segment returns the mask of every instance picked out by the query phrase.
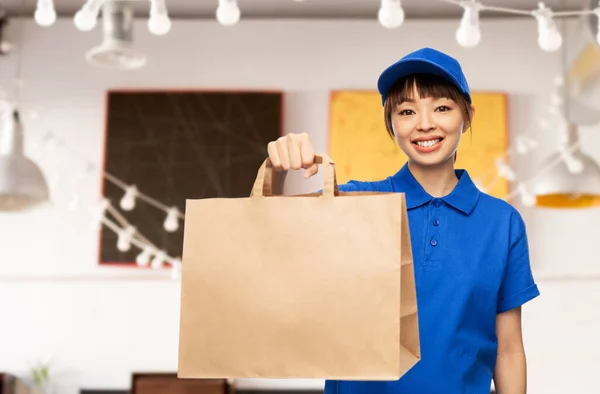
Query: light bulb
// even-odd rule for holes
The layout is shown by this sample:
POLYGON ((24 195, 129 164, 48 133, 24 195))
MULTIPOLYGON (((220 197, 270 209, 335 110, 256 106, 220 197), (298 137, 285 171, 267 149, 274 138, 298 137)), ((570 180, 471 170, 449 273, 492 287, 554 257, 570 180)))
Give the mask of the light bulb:
POLYGON ((158 251, 154 257, 151 262, 151 266, 153 269, 157 269, 162 268, 166 255, 164 251, 158 251))
POLYGON ((550 9, 546 8, 542 1, 541 3, 540 1, 538 9, 534 11, 534 15, 538 23, 538 44, 543 51, 552 52, 558 50, 562 45, 562 37, 555 24, 552 18, 552 12, 550 9))
POLYGON ((481 40, 481 34, 480 30, 478 26, 471 26, 465 27, 461 25, 456 32, 456 39, 459 44, 465 48, 469 48, 477 46, 481 40))
POLYGON ((176 258, 172 260, 171 265, 172 263, 171 272, 171 278, 174 280, 179 280, 181 277, 181 267, 182 263, 180 258, 176 258))
POLYGON ((148 22, 148 26, 149 30, 152 34, 159 35, 164 35, 168 33, 171 29, 172 24, 170 19, 167 15, 163 15, 159 14, 157 15, 153 15, 149 18, 148 22))
POLYGON ((534 140, 526 136, 518 136, 516 142, 516 150, 518 154, 525 154, 537 147, 537 142, 534 140))
POLYGON ((517 153, 522 154, 524 154, 528 152, 529 151, 529 147, 524 139, 518 137, 516 143, 516 149, 517 153))
POLYGON ((149 245, 143 248, 143 250, 136 257, 136 263, 138 266, 145 267, 149 265, 152 253, 152 249, 149 245))
POLYGON ((559 149, 560 155, 563 160, 564 161, 568 171, 572 174, 580 174, 584 169, 584 165, 583 161, 579 158, 573 155, 573 152, 571 152, 566 145, 562 145, 559 149))
POLYGON ((128 211, 130 211, 135 208, 136 199, 138 192, 138 188, 134 185, 130 185, 132 186, 127 187, 124 195, 120 201, 120 206, 123 210, 128 211))
POLYGON ((516 175, 512 169, 501 159, 497 159, 499 160, 496 160, 496 164, 498 173, 499 176, 509 181, 513 181, 516 179, 516 175))
POLYGON ((572 174, 580 174, 584 169, 584 165, 582 160, 578 158, 571 156, 570 158, 565 161, 568 171, 572 174))
POLYGON ((563 40, 561 35, 556 29, 553 29, 542 32, 539 36, 538 39, 538 44, 543 51, 549 52, 553 52, 558 50, 562 45, 563 40))
POLYGON ((520 196, 520 200, 523 205, 527 207, 531 207, 535 205, 537 201, 536 196, 531 193, 526 189, 524 185, 522 185, 522 184, 518 186, 518 191, 520 196))
POLYGON ((81 31, 91 31, 96 26, 99 13, 102 6, 105 0, 88 0, 82 7, 74 16, 74 23, 77 29, 81 31))
POLYGON ((41 26, 46 27, 53 25, 55 22, 57 17, 52 0, 38 0, 34 14, 34 18, 37 24, 41 26))
POLYGON ((241 16, 241 12, 237 4, 236 0, 219 0, 219 5, 216 12, 216 17, 219 23, 225 26, 230 26, 236 24, 239 20, 241 16))
POLYGON ((168 232, 174 232, 178 230, 179 226, 179 211, 176 206, 168 209, 166 218, 163 224, 164 229, 168 232))
POLYGON ((459 27, 456 32, 456 39, 460 46, 469 48, 478 45, 481 40, 481 33, 479 25, 479 18, 480 4, 474 1, 464 1, 460 4, 464 7, 464 13, 459 27))
POLYGON ((382 0, 380 8, 378 12, 378 20, 381 25, 386 28, 391 29, 399 27, 403 22, 405 17, 404 12, 402 8, 400 0, 382 0))
POLYGON ((75 14, 74 19, 74 23, 77 29, 81 31, 89 31, 93 30, 97 23, 97 16, 88 10, 84 8, 75 14))
POLYGON ((148 22, 148 28, 152 34, 157 35, 165 35, 170 31, 172 24, 167 11, 165 0, 150 0, 151 4, 150 11, 150 16, 148 22))
POLYGON ((109 200, 105 198, 103 198, 100 202, 98 206, 94 216, 90 224, 90 229, 94 230, 98 229, 102 222, 105 217, 105 213, 109 205, 109 200))
POLYGON ((131 239, 134 233, 135 233, 135 229, 133 226, 129 226, 123 230, 120 231, 118 235, 117 248, 119 251, 124 252, 128 251, 131 247, 131 239))

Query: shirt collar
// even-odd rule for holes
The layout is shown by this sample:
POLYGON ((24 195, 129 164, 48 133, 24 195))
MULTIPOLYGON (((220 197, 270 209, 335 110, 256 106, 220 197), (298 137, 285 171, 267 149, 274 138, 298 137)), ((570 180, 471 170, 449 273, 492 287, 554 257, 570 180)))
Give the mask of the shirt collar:
MULTIPOLYGON (((459 181, 451 193, 441 198, 446 203, 456 209, 468 215, 474 208, 481 193, 475 185, 466 170, 454 170, 459 181)), ((427 203, 433 199, 431 195, 427 193, 414 177, 410 171, 407 162, 392 178, 392 180, 395 191, 404 192, 406 196, 407 209, 412 209, 427 203)))

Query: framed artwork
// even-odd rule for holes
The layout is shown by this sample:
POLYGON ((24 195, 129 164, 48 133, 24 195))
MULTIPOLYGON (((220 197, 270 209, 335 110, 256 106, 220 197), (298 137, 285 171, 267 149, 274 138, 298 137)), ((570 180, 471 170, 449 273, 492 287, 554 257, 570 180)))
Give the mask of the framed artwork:
MULTIPOLYGON (((396 173, 405 162, 407 158, 387 132, 385 127, 380 95, 375 91, 336 91, 331 94, 330 107, 329 153, 336 163, 338 181, 342 183, 352 180, 379 180, 396 173)), ((476 112, 471 130, 463 136, 459 149, 456 167, 467 169, 474 180, 483 179, 489 181, 495 177, 495 160, 505 156, 508 144, 508 120, 507 97, 504 93, 473 92, 472 97, 476 112)), ((509 184, 505 179, 501 178, 495 180, 486 192, 500 198, 505 198, 508 193, 509 184)))
MULTIPOLYGON (((129 185, 136 185, 139 191, 170 207, 175 205, 183 214, 186 199, 227 197, 225 198, 245 197, 249 195, 259 167, 267 156, 266 144, 282 135, 283 101, 281 92, 253 91, 149 91, 111 90, 106 95, 106 128, 104 158, 104 171, 129 185)), ((163 227, 166 213, 138 199, 133 210, 125 212, 118 207, 125 191, 105 178, 102 185, 102 192, 127 220, 155 245, 174 257, 181 257, 183 237, 183 221, 176 232, 169 233, 163 227)), ((135 266, 135 258, 140 251, 134 245, 127 253, 117 250, 117 235, 103 226, 100 234, 99 263, 135 266)))

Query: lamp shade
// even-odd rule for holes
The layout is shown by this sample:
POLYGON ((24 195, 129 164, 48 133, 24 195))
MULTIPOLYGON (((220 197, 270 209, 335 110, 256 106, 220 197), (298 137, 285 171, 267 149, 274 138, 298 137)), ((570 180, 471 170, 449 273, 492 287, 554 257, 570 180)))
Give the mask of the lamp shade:
POLYGON ((133 44, 134 18, 134 10, 133 6, 130 2, 110 0, 104 3, 102 7, 103 31, 103 42, 98 46, 93 48, 86 53, 86 59, 90 64, 101 67, 128 70, 141 68, 146 64, 147 58, 145 54, 134 48, 133 44))
POLYGON ((14 111, 12 115, 14 121, 10 123, 4 122, 6 127, 0 127, 0 212, 15 212, 28 210, 49 200, 49 193, 46 181, 39 167, 31 160, 24 155, 23 148, 23 131, 18 112, 14 111))
POLYGON ((532 191, 536 196, 536 205, 540 207, 555 208, 586 208, 594 206, 600 206, 600 166, 590 157, 578 150, 572 154, 577 159, 583 164, 582 170, 579 172, 569 169, 568 163, 560 158, 561 153, 557 152, 546 159, 542 167, 545 168, 553 163, 559 163, 552 166, 533 183, 532 191))

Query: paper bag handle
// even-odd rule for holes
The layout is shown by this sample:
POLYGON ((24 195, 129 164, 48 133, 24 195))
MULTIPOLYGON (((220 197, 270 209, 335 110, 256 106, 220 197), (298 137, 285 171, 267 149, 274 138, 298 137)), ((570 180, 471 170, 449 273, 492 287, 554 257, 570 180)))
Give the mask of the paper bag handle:
MULTIPOLYGON (((324 171, 324 185, 322 193, 322 197, 330 198, 339 195, 338 183, 337 182, 335 170, 335 164, 329 156, 325 154, 315 154, 315 163, 323 165, 324 171)), ((273 169, 272 164, 269 158, 267 158, 260 167, 252 190, 252 196, 268 196, 273 195, 273 169)))

